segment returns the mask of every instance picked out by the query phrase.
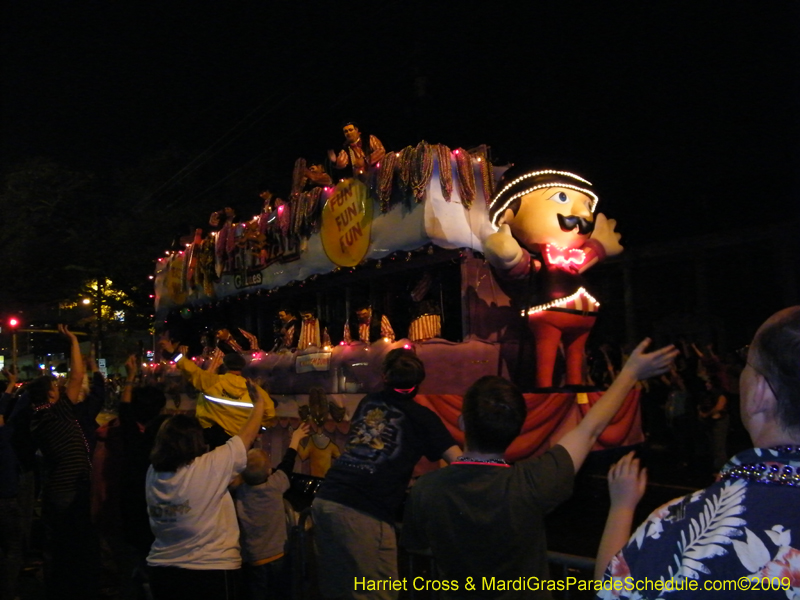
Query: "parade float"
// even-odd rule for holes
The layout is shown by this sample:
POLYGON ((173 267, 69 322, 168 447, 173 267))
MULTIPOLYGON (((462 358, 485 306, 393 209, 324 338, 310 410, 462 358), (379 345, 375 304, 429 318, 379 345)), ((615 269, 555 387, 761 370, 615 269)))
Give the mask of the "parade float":
MULTIPOLYGON (((464 441, 457 424, 462 394, 473 381, 484 375, 499 375, 515 381, 524 391, 529 410, 522 433, 508 450, 507 459, 516 460, 543 452, 575 425, 603 392, 575 385, 565 388, 542 384, 541 367, 535 368, 536 330, 530 323, 534 314, 551 309, 587 315, 587 301, 595 312, 599 302, 584 289, 536 306, 504 282, 502 258, 492 240, 502 233, 514 237, 522 217, 499 224, 511 196, 536 192, 557 188, 588 195, 588 214, 572 229, 585 240, 597 199, 586 180, 562 171, 528 171, 519 181, 502 178, 507 167, 492 166, 485 146, 468 150, 423 142, 398 152, 385 152, 377 161, 363 163, 335 183, 298 158, 288 199, 282 200, 265 191, 263 212, 238 222, 222 210, 211 219, 212 231, 197 230, 192 241, 156 260, 155 287, 157 328, 173 335, 221 327, 248 332, 260 349, 244 351, 250 359, 249 371, 263 381, 276 402, 278 423, 261 438, 265 447, 285 447, 295 420, 310 414, 316 430, 301 455, 309 460, 304 472, 320 476, 345 442, 351 414, 362 396, 381 387, 380 364, 387 351, 399 346, 413 347, 426 365, 427 376, 415 400, 435 411, 458 441, 464 441), (390 320, 395 336, 361 342, 347 337, 358 301, 390 320), (275 316, 287 307, 305 307, 307 321, 297 325, 312 330, 295 349, 281 349, 274 341, 280 325, 275 316)), ((594 447, 600 449, 643 442, 636 389, 594 447)), ((562 256, 548 262, 578 273, 596 260, 575 244, 562 256)), ((533 253, 531 245, 522 240, 517 246, 533 253)), ((550 245, 536 250, 554 253, 550 245)))

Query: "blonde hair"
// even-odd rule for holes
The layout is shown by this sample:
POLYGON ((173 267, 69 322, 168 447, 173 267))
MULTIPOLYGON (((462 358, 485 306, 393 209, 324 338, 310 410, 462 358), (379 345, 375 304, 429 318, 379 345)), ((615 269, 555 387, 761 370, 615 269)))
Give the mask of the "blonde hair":
POLYGON ((242 477, 246 484, 253 486, 259 485, 267 481, 270 473, 269 461, 267 454, 263 449, 257 448, 253 448, 247 452, 247 465, 245 469, 242 473, 242 477))

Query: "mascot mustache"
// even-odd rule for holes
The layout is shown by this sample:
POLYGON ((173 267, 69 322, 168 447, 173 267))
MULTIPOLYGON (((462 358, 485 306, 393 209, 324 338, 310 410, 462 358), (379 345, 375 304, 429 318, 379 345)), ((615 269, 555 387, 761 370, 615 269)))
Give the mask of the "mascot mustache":
POLYGON ((578 216, 565 216, 561 214, 557 214, 558 221, 562 231, 569 232, 578 227, 578 233, 581 235, 587 235, 593 232, 594 226, 594 222, 578 216))

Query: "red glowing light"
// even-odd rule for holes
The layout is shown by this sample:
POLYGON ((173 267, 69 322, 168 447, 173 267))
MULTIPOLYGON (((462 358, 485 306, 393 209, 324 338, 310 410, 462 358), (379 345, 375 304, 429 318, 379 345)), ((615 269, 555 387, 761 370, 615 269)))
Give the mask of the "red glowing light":
POLYGON ((8 324, 10 327, 14 328, 18 326, 19 325, 19 321, 17 318, 13 318, 13 317, 9 319, 8 324))
POLYGON ((552 265, 557 265, 567 268, 571 265, 581 266, 585 261, 586 257, 584 251, 576 248, 569 249, 547 244, 546 248, 548 263, 552 265))

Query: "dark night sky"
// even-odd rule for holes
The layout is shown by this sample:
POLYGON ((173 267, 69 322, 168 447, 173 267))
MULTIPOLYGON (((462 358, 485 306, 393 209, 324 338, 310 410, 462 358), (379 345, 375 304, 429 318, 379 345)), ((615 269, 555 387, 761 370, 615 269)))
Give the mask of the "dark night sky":
POLYGON ((233 132, 200 169, 210 186, 238 169, 269 163, 287 187, 296 156, 322 156, 326 148, 341 144, 339 125, 344 118, 356 118, 394 150, 423 139, 463 147, 490 144, 497 163, 533 155, 542 165, 570 167, 592 179, 601 195, 601 211, 617 218, 626 243, 642 243, 725 228, 762 224, 797 209, 798 109, 798 63, 795 45, 800 17, 794 2, 494 2, 238 2, 30 2, 7 3, 2 16, 3 94, 1 161, 6 166, 30 156, 46 156, 70 166, 101 172, 133 164, 174 144, 193 157, 233 132))

